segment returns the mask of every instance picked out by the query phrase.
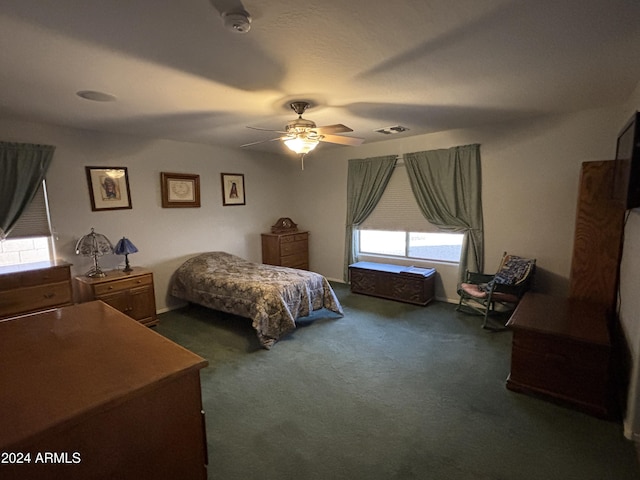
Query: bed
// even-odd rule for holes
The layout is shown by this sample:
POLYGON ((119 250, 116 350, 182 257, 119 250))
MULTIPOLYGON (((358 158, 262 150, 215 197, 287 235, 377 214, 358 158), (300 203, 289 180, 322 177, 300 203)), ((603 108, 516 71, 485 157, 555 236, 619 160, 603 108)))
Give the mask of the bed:
POLYGON ((217 310, 249 318, 262 346, 268 349, 278 340, 296 328, 296 319, 307 316, 313 311, 325 308, 342 316, 343 310, 331 286, 325 277, 317 273, 290 268, 250 262, 239 257, 225 252, 206 252, 198 255, 184 262, 177 270, 172 280, 171 294, 180 299, 217 310))

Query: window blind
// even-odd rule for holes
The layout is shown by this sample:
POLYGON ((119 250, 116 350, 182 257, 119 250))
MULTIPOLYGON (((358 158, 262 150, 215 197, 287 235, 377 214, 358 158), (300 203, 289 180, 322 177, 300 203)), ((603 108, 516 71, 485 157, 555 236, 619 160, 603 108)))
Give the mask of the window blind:
POLYGON ((427 221, 421 212, 412 191, 404 164, 397 164, 391 176, 383 195, 371 214, 358 228, 364 230, 378 230, 433 233, 442 232, 438 228, 427 221))
POLYGON ((20 217, 7 237, 13 239, 35 237, 51 236, 51 232, 46 194, 46 186, 43 180, 32 201, 25 211, 20 217))

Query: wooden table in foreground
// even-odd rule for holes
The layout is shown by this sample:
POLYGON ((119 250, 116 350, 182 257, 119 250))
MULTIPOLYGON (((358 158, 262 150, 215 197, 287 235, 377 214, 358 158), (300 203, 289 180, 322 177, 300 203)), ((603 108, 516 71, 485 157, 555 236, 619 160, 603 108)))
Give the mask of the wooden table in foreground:
POLYGON ((206 360, 170 341, 101 301, 96 301, 0 321, 0 479, 143 479, 206 479, 206 439, 201 397, 200 370, 207 365, 206 360))
POLYGON ((506 387, 515 391, 545 396, 599 417, 608 417, 611 413, 611 402, 610 367, 611 346, 607 324, 606 309, 598 304, 534 293, 526 293, 507 324, 513 331, 511 370, 506 387))

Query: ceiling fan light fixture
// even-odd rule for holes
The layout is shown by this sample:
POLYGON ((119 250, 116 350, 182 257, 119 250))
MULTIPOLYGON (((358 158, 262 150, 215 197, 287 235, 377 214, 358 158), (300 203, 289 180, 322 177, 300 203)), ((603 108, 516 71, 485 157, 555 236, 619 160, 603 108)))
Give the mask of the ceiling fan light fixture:
POLYGON ((285 140, 284 139, 284 144, 292 151, 298 154, 306 154, 313 150, 319 144, 319 140, 310 139, 305 137, 297 136, 297 137, 285 140))

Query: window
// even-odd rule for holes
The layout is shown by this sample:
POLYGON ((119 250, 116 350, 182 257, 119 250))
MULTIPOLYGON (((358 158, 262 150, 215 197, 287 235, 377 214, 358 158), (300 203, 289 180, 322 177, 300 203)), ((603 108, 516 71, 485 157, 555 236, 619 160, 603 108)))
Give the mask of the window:
POLYGON ((462 250, 463 234, 444 232, 428 222, 421 212, 414 197, 404 165, 399 164, 394 171, 380 201, 372 213, 359 228, 359 254, 372 254, 458 263, 462 250))
POLYGON ((51 260, 53 256, 53 247, 52 242, 45 182, 44 181, 34 198, 6 239, 0 242, 0 266, 17 265, 51 260))
POLYGON ((459 263, 462 246, 463 234, 411 232, 396 231, 360 230, 359 252, 363 253, 393 256, 459 263))

